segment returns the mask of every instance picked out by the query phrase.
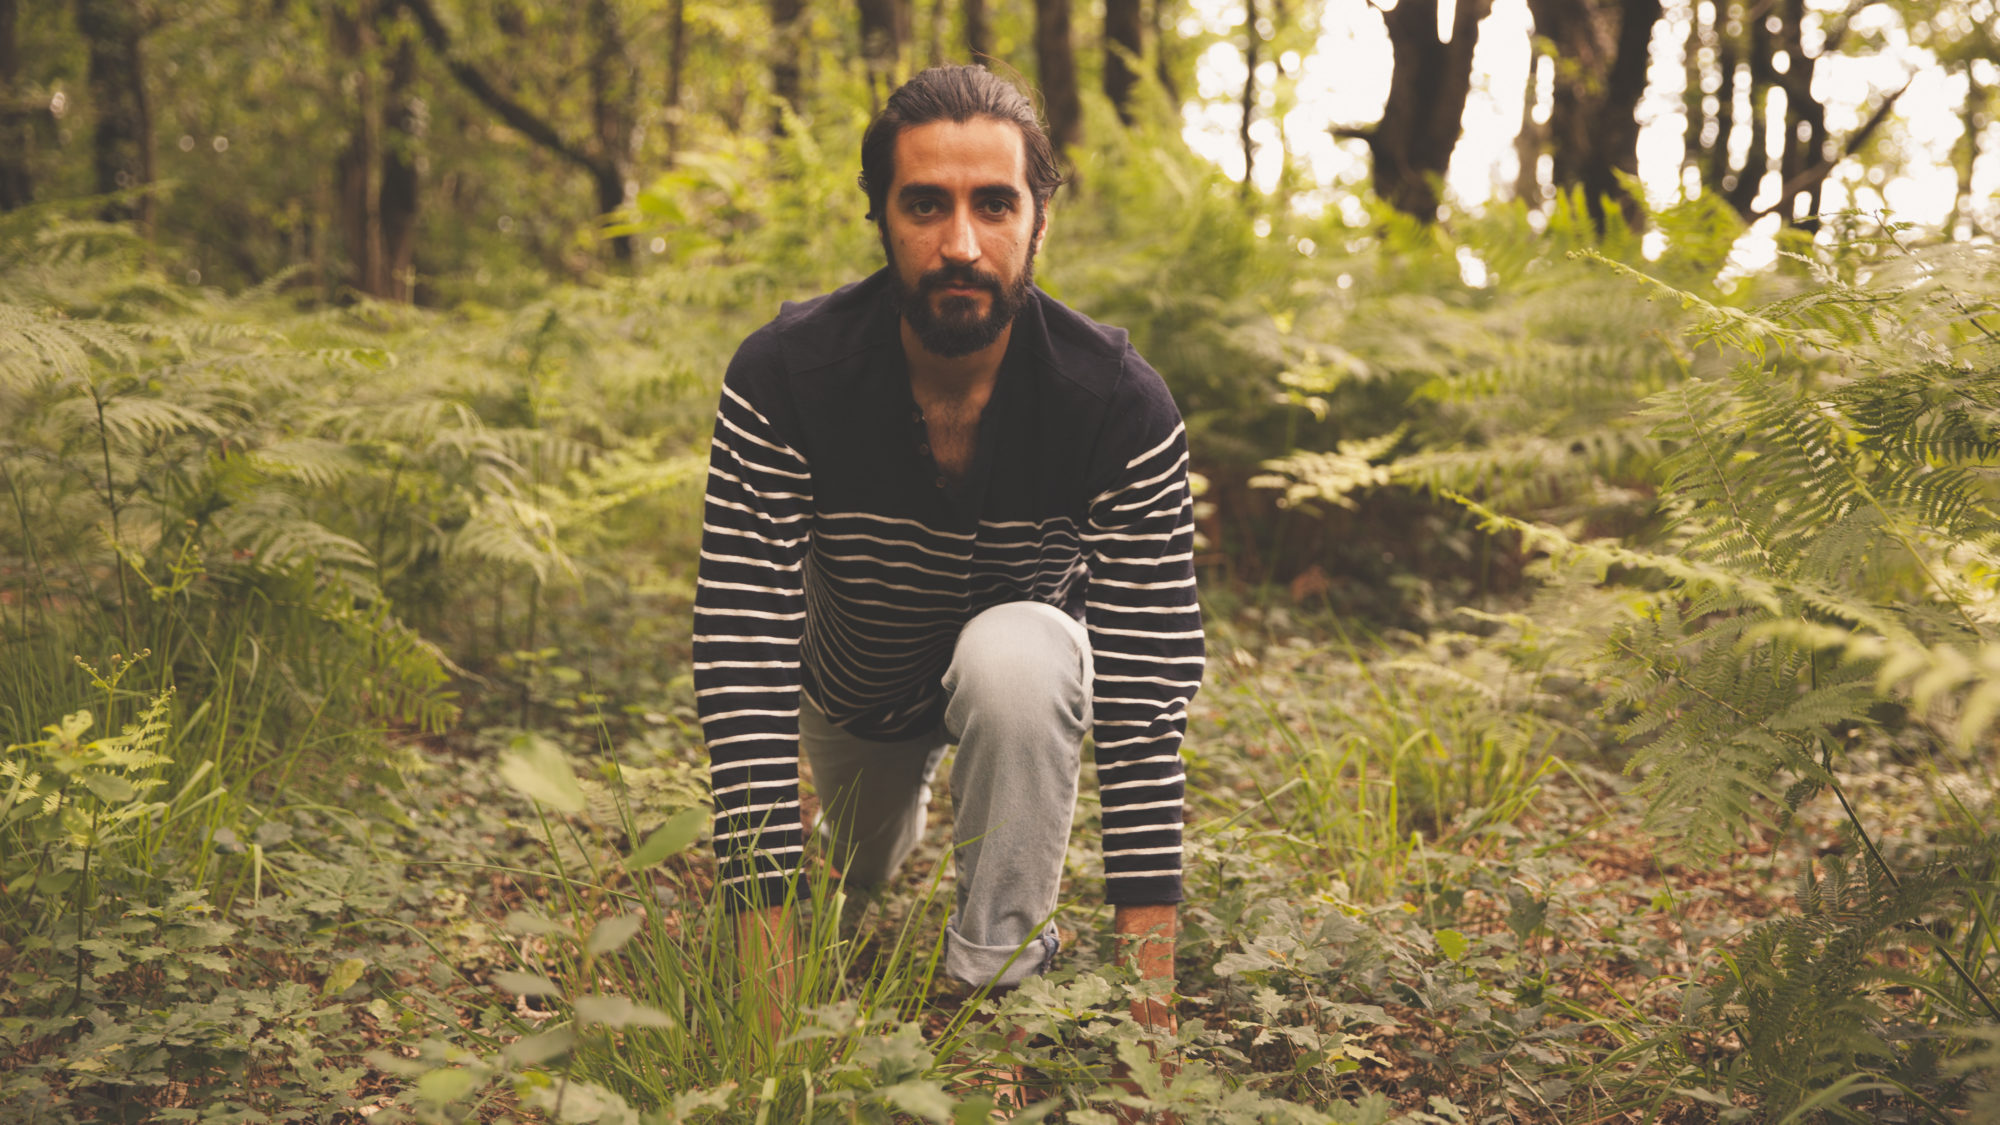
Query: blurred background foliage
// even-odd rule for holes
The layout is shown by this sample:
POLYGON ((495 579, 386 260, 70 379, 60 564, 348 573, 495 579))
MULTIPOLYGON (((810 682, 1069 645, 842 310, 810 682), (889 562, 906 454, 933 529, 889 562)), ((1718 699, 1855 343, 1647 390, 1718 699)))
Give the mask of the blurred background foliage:
MULTIPOLYGON (((779 307, 875 269, 882 253, 855 181, 859 135, 886 89, 925 63, 978 58, 1034 87, 1070 167, 1037 277, 1057 298, 1128 331, 1180 400, 1205 490, 1197 513, 1214 663, 1186 752, 1195 785, 1183 991, 1217 1007, 1179 1044, 1202 1062, 1143 1095, 1189 1120, 1607 1120, 1676 1106, 1682 1120, 1937 1119, 1990 1097, 1997 937, 1993 732, 2000 709, 2000 290, 1973 170, 1988 160, 1997 19, 1991 1, 1530 0, 1546 105, 1523 107, 1522 180, 1475 210, 1444 194, 1488 0, 1381 8, 1393 78, 1378 122, 1342 129, 1373 161, 1368 183, 1319 185, 1290 153, 1268 192, 1193 153, 1181 132, 1205 52, 1236 51, 1245 165, 1254 127, 1295 100, 1331 3, 1023 0, 332 0, 0 0, 0 945, 4 1108, 50 1120, 346 1114, 376 1094, 439 1120, 553 1099, 546 1062, 566 1057, 610 1121, 628 1098, 656 1120, 900 1112, 981 1120, 945 1057, 980 1034, 960 1022, 928 1047, 913 1030, 931 980, 903 944, 860 994, 853 948, 816 964, 811 1074, 770 1054, 727 990, 699 862, 653 840, 704 795, 685 651, 705 447, 719 376, 737 343, 779 307), (1834 169, 1900 175, 1893 89, 1849 132, 1828 132, 1814 65, 1913 41, 1964 83, 1957 205, 1937 231, 1819 205, 1834 169), (1689 73, 1683 193, 1653 209, 1634 193, 1638 98, 1663 64, 1689 73), (1797 883, 1795 903, 1714 915, 1684 908, 1722 856, 1797 883), (490 857, 489 930, 461 918, 470 882, 417 867, 490 857), (1665 845, 1633 866, 1609 878, 1604 841, 1647 829, 1665 845), (1746 269, 1737 248, 1753 224, 1779 227, 1773 264, 1746 269), (508 1050, 556 1010, 584 1037, 508 1050), (584 1019, 600 986, 652 1006, 584 1019), (512 1009, 467 995, 512 979, 512 1009)), ((1022 1023, 1093 1030, 1020 1057, 997 1037, 977 1049, 1056 1074, 1076 1120, 1101 1120, 1142 1032, 1104 1013, 1132 983, 1087 946, 1075 976, 1012 1002, 1022 1023)))

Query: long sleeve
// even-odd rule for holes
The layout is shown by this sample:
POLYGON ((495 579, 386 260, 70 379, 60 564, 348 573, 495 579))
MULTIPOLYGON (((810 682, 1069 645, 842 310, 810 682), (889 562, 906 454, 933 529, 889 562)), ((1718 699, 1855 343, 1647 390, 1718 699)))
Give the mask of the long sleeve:
POLYGON ((741 353, 724 383, 716 423, 705 495, 694 621, 693 668, 699 714, 709 751, 720 887, 730 908, 781 903, 800 864, 804 840, 799 804, 798 730, 801 640, 805 611, 802 568, 812 510, 812 479, 807 460, 773 423, 771 406, 752 403, 753 385, 741 353))
POLYGON ((1188 705, 1201 682, 1205 650, 1192 561, 1193 521, 1185 432, 1169 401, 1128 421, 1133 440, 1118 445, 1139 450, 1116 467, 1112 483, 1090 501, 1085 539, 1090 573, 1085 613, 1094 657, 1094 732, 1103 811, 1103 845, 1108 901, 1113 904, 1156 904, 1182 901, 1181 859, 1184 777, 1179 751, 1185 732, 1188 705))

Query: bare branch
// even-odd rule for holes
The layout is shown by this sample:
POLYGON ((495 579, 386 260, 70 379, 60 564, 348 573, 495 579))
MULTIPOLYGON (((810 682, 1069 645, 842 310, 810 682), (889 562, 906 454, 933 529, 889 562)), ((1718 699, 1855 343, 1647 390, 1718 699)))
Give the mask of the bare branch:
POLYGON ((415 17, 427 43, 442 59, 460 85, 491 110, 506 124, 536 143, 595 175, 604 174, 610 164, 604 157, 565 138, 548 122, 498 88, 485 74, 458 53, 431 0, 394 0, 415 17))

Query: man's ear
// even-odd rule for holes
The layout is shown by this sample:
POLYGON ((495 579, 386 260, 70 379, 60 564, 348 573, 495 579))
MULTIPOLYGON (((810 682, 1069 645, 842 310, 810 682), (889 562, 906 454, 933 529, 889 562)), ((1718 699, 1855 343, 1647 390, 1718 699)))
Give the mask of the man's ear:
POLYGON ((1039 225, 1034 235, 1033 242, 1033 253, 1039 255, 1042 249, 1043 243, 1047 233, 1049 224, 1049 210, 1044 206, 1039 225))

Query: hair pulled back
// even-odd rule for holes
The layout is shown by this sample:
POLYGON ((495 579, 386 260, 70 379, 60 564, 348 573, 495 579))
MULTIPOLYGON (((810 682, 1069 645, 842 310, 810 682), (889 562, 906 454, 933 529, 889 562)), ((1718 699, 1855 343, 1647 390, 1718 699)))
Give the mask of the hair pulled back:
POLYGON ((880 226, 886 225, 886 198, 894 173, 894 151, 898 136, 907 128, 942 120, 964 123, 980 116, 1015 125, 1022 133, 1029 191, 1034 204, 1036 227, 1040 227, 1050 198, 1063 181, 1056 153, 1026 93, 979 65, 948 65, 925 69, 893 92, 865 131, 861 146, 861 172, 857 181, 869 200, 868 217, 880 226))

